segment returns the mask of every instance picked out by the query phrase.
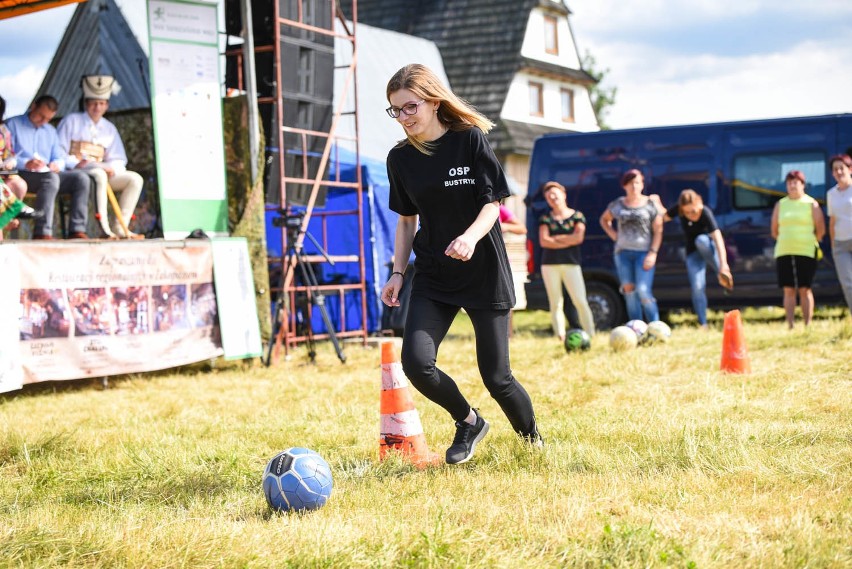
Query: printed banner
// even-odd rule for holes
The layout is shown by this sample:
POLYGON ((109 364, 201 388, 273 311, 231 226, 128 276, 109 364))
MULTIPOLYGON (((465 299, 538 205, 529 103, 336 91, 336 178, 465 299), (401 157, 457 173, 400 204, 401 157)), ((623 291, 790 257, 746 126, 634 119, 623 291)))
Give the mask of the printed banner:
POLYGON ((20 312, 18 299, 20 291, 19 258, 19 250, 15 247, 0 243, 0 299, 0 392, 5 392, 22 388, 23 378, 20 358, 19 341, 19 334, 17 328, 17 317, 20 312))
MULTIPOLYGON (((9 327, 16 329, 23 383, 98 377, 163 369, 219 357, 222 352, 213 277, 213 257, 210 241, 175 241, 47 243, 23 242, 0 246, 0 250, 14 248, 16 254, 0 255, 0 265, 16 259, 17 267, 4 269, 4 274, 19 273, 18 292, 10 295, 18 301, 12 312, 5 309, 9 299, 4 300, 0 328, 0 337, 9 338, 9 327)), ((0 390, 15 389, 13 379, 6 382, 4 374, 0 379, 0 390)), ((6 353, 4 344, 0 359, 1 366, 6 353)), ((14 366, 10 366, 10 378, 14 378, 14 366)))

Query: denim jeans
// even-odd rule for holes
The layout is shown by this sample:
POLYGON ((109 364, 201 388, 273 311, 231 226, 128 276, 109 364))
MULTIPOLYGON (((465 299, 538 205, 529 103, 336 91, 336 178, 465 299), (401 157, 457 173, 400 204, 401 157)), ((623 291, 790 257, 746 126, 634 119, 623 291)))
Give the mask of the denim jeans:
POLYGON ((33 236, 52 236, 56 196, 61 193, 68 193, 72 194, 69 232, 74 233, 85 233, 87 229, 90 185, 89 177, 81 170, 64 171, 59 173, 49 172, 34 172, 22 170, 18 174, 28 183, 28 191, 36 193, 35 209, 43 211, 44 215, 35 221, 33 236))
POLYGON ((646 322, 659 321, 659 313, 656 301, 652 293, 652 286, 655 269, 645 270, 642 265, 648 251, 621 250, 614 253, 614 260, 621 287, 621 291, 624 296, 629 320, 642 320, 644 311, 646 322), (629 292, 625 291, 625 285, 633 285, 633 290, 629 292))
POLYGON ((839 241, 835 240, 832 244, 832 253, 836 271, 848 308, 852 314, 852 240, 839 241))
POLYGON ((693 308, 698 318, 699 324, 706 325, 706 313, 708 305, 706 294, 706 269, 709 264, 715 276, 719 271, 719 259, 713 239, 707 234, 703 234, 696 237, 695 242, 696 250, 686 256, 686 267, 691 288, 693 308))

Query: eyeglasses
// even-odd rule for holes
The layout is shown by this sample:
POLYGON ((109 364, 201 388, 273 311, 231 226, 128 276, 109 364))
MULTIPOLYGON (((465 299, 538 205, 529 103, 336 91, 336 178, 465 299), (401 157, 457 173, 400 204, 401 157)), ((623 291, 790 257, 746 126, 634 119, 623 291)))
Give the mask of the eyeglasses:
POLYGON ((390 117, 395 119, 399 117, 402 112, 406 115, 411 116, 416 114, 419 106, 425 102, 425 100, 421 100, 416 103, 408 103, 400 107, 391 106, 385 109, 387 113, 390 117))

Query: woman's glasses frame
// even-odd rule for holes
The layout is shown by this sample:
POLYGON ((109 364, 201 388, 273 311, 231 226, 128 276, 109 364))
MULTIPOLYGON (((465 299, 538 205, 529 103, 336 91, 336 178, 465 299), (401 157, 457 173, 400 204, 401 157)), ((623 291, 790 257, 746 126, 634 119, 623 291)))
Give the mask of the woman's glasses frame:
POLYGON ((409 117, 416 114, 420 105, 426 102, 425 99, 418 102, 407 103, 401 107, 390 106, 386 110, 387 115, 394 119, 399 117, 402 112, 409 117))

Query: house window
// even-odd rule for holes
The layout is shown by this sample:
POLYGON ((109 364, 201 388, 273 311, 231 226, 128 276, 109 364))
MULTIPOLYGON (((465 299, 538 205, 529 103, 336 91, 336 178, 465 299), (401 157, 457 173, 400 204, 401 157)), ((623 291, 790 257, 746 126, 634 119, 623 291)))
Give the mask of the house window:
POLYGON ((543 102, 543 84, 541 83, 531 81, 529 84, 529 97, 530 115, 540 117, 544 115, 543 102))
POLYGON ((544 16, 544 32, 545 50, 547 54, 558 55, 558 45, 557 22, 557 18, 550 16, 544 16))
POLYGON ((561 106, 562 120, 565 122, 575 122, 574 111, 574 93, 572 89, 562 88, 560 92, 561 96, 561 106))

